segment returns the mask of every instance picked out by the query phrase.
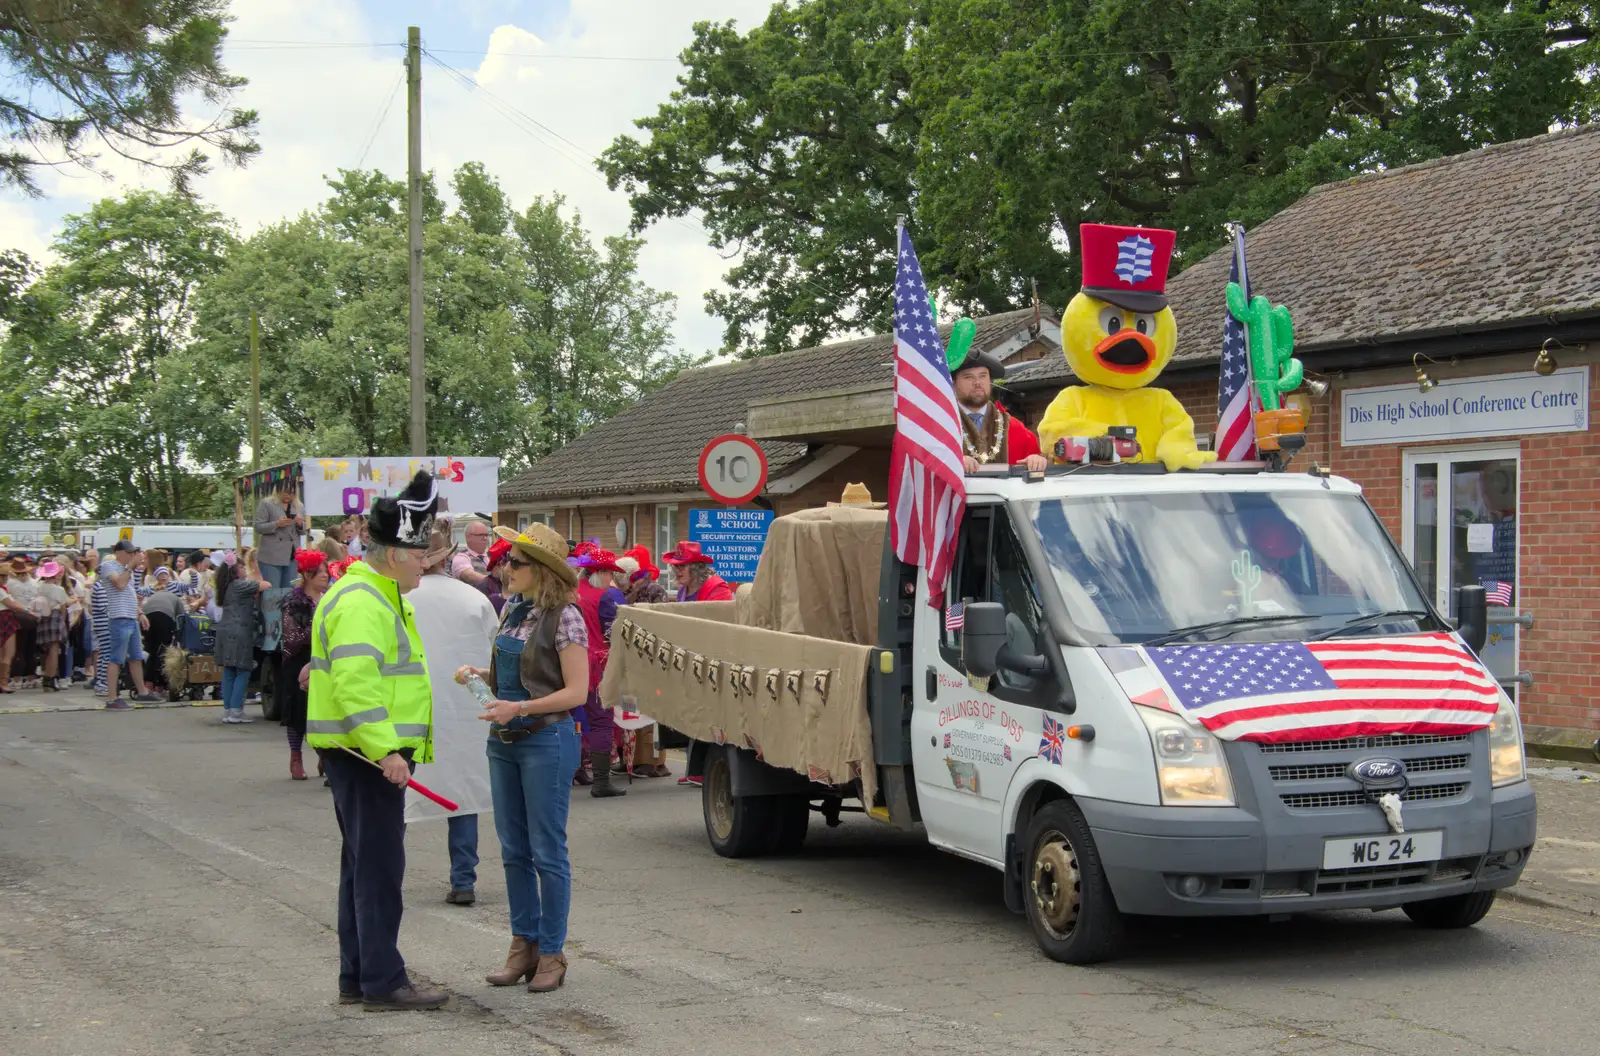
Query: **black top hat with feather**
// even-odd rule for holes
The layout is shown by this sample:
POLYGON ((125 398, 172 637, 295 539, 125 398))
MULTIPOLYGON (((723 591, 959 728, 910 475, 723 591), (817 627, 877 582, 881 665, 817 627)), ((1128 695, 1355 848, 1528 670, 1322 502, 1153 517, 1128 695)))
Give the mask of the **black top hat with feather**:
POLYGON ((438 505, 438 495, 436 481, 427 471, 419 471, 405 490, 393 497, 375 499, 368 520, 369 535, 373 541, 382 545, 419 550, 428 550, 438 505))

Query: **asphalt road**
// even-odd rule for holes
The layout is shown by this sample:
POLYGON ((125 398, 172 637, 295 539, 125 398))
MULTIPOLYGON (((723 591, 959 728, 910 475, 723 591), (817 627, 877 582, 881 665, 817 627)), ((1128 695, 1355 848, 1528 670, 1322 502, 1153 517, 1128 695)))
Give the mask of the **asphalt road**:
POLYGON ((996 875, 859 820, 814 833, 801 858, 726 862, 708 851, 696 792, 669 781, 638 782, 625 800, 575 799, 570 831, 576 878, 568 985, 551 996, 487 987, 481 976, 501 963, 508 938, 497 845, 486 823, 476 907, 446 907, 445 832, 439 823, 412 826, 403 950, 415 975, 451 990, 456 1000, 442 1013, 375 1014, 335 1004, 334 890, 338 842, 329 797, 318 781, 290 783, 278 725, 222 726, 215 709, 0 715, 0 1052, 25 1056, 267 1053, 285 1056, 538 1053, 721 1054, 1170 1054, 1514 1053, 1559 1056, 1595 1050, 1594 981, 1600 978, 1600 918, 1503 900, 1479 928, 1450 934, 1419 931, 1397 912, 1330 915, 1280 922, 1141 923, 1131 955, 1113 965, 1074 969, 1041 958, 1022 920, 1005 912, 996 875))

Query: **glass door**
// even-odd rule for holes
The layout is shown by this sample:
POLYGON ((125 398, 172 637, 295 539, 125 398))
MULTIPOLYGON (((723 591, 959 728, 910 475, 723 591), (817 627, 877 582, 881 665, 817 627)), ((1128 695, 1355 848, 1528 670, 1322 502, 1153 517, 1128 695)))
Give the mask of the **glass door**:
POLYGON ((1481 658, 1514 699, 1518 680, 1518 642, 1517 603, 1519 468, 1516 446, 1446 450, 1430 449, 1408 452, 1404 460, 1404 549, 1423 587, 1441 611, 1455 617, 1455 588, 1467 583, 1481 585, 1486 591, 1489 608, 1488 638, 1481 658))

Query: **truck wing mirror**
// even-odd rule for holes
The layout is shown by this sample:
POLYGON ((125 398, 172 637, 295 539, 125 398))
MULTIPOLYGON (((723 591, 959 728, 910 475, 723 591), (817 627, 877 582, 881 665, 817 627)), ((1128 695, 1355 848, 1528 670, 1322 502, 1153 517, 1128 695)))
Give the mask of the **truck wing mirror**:
POLYGON ((1485 588, 1480 585, 1473 584, 1456 587, 1456 606, 1459 633, 1464 641, 1474 653, 1480 656, 1487 639, 1487 605, 1485 588))
POLYGON ((962 632, 962 662, 967 674, 979 677, 991 677, 998 671, 1000 650, 1007 642, 1007 633, 1004 609, 998 602, 965 602, 962 632))
POLYGON ((1030 675, 1044 674, 1048 669, 1048 660, 1042 655, 1017 653, 1010 645, 1006 614, 1003 605, 993 602, 967 602, 964 606, 964 621, 962 643, 962 661, 967 674, 979 677, 991 677, 1000 669, 1030 675))

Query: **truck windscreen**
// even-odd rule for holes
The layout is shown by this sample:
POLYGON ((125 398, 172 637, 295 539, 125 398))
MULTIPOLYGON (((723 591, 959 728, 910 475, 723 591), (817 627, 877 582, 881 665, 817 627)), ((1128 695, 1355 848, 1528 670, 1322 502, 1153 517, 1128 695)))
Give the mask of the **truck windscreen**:
POLYGON ((1348 622, 1351 635, 1414 632, 1431 622, 1427 606, 1382 527, 1359 496, 1324 492, 1269 493, 1240 491, 1079 497, 1026 502, 1022 508, 1036 529, 1072 624, 1095 644, 1135 644, 1157 640, 1300 640, 1338 632, 1348 622))

